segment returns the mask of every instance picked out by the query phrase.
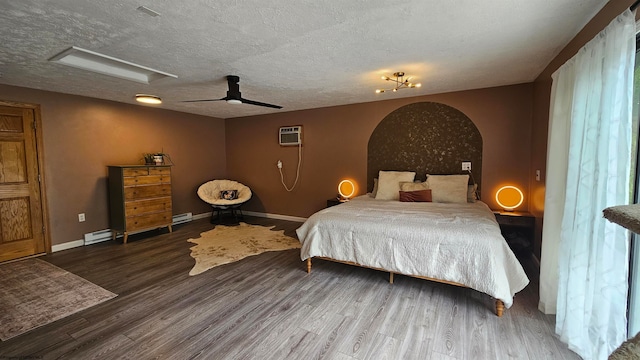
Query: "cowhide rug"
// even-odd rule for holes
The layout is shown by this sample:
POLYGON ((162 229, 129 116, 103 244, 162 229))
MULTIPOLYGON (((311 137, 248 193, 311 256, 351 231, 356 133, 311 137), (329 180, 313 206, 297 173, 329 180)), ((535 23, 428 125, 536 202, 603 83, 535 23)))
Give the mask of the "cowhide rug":
POLYGON ((230 226, 218 225, 212 230, 202 233, 200 238, 186 240, 197 245, 191 248, 191 255, 197 262, 188 275, 196 275, 216 266, 240 260, 247 257, 270 251, 280 251, 289 249, 300 248, 300 242, 295 238, 284 235, 284 230, 276 231, 271 230, 276 226, 267 227, 256 225, 250 225, 243 222, 236 226, 230 226))

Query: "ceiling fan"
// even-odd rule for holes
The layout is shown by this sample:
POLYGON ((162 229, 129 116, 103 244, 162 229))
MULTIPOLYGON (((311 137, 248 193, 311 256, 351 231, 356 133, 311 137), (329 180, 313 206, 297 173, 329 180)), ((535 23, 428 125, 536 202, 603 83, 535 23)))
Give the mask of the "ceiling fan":
POLYGON ((189 100, 184 102, 194 102, 217 101, 225 101, 231 104, 242 104, 240 103, 266 107, 280 109, 282 108, 282 106, 260 102, 247 99, 241 97, 241 93, 239 89, 239 76, 229 75, 227 76, 228 88, 227 94, 225 97, 218 99, 189 100))

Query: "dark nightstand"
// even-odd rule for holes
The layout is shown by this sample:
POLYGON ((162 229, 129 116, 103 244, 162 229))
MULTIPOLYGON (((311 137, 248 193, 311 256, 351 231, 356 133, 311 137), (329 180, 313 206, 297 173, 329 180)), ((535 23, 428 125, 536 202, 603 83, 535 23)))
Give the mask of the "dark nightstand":
POLYGON ((340 200, 336 198, 332 198, 327 200, 327 204, 326 206, 327 208, 333 206, 338 205, 344 202, 345 201, 340 201, 340 200))
POLYGON ((494 212, 497 221, 499 225, 503 236, 512 250, 517 255, 530 255, 533 251, 533 246, 535 227, 535 217, 531 214, 527 212, 494 212))

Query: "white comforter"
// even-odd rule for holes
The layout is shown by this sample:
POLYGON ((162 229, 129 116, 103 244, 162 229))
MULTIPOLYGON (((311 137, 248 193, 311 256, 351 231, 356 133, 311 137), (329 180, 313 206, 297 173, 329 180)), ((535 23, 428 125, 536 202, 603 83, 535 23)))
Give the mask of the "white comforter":
POLYGON ((314 214, 296 231, 301 243, 301 260, 316 256, 357 263, 366 266, 384 269, 395 273, 424 276, 459 283, 502 300, 508 309, 512 304, 514 295, 525 287, 529 281, 521 265, 502 236, 494 215, 485 203, 452 204, 415 202, 383 201, 364 195, 345 203, 322 210, 314 214))

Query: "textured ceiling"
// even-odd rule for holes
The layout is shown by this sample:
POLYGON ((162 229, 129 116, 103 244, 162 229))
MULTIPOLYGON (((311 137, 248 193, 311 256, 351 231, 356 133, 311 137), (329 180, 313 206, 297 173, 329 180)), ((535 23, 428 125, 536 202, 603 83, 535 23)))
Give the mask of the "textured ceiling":
POLYGON ((461 0, 453 1, 431 0, 209 0, 174 1, 164 0, 115 1, 54 0, 9 0, 0 2, 0 83, 131 103, 136 93, 154 94, 163 98, 162 108, 223 118, 256 115, 520 83, 532 81, 589 20, 606 4, 607 0, 461 0), (46 61, 72 45, 177 75, 178 79, 166 78, 147 85, 110 77, 46 61), (223 102, 183 103, 182 100, 222 98, 227 94, 225 75, 240 75, 240 89, 244 98, 283 106, 282 110, 246 105, 234 105, 223 102), (388 85, 380 77, 402 70, 423 87, 379 94, 373 90, 388 85), (142 5, 162 14, 156 18, 135 9, 142 5))

